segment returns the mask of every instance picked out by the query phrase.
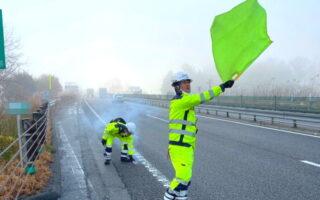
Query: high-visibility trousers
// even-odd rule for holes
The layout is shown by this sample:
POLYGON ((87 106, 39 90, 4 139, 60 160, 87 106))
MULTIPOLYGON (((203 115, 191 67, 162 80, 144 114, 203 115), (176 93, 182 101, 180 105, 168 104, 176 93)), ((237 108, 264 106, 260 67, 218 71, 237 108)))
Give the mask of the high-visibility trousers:
POLYGON ((169 145, 169 153, 172 165, 173 165, 175 172, 175 177, 172 181, 170 185, 170 189, 178 191, 183 190, 187 190, 189 185, 190 185, 190 181, 192 176, 192 169, 194 161, 194 149, 191 145, 191 147, 187 147, 175 145, 169 145))
POLYGON ((113 141, 115 138, 119 138, 119 139, 122 143, 122 153, 127 153, 128 156, 133 155, 135 151, 133 143, 133 135, 132 135, 125 137, 119 136, 107 135, 107 139, 106 146, 108 148, 112 148, 113 142, 113 141))

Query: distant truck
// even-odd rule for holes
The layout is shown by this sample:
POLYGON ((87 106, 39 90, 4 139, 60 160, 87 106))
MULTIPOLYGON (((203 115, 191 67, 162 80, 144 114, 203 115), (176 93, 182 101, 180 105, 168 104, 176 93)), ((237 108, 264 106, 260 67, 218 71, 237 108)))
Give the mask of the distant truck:
POLYGON ((92 88, 88 88, 87 91, 86 95, 88 99, 89 98, 94 98, 94 89, 92 88))
POLYGON ((99 88, 99 98, 107 98, 107 88, 99 88))

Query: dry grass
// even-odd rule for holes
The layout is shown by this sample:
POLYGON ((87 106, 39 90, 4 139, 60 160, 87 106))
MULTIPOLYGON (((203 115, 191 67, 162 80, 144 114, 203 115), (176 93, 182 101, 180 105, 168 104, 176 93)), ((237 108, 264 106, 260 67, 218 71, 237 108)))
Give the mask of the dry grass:
MULTIPOLYGON (((27 180, 20 193, 20 196, 27 195, 31 195, 36 194, 39 190, 45 186, 49 180, 51 176, 51 170, 49 164, 53 162, 52 154, 46 150, 40 154, 39 159, 35 163, 36 173, 33 175, 28 175, 24 173, 25 169, 20 167, 16 171, 12 178, 10 178, 9 183, 0 194, 0 200, 4 199, 4 197, 8 195, 13 186, 16 181, 18 182, 12 193, 8 199, 14 199, 19 190, 23 183, 27 180), (19 180, 19 175, 23 174, 21 178, 19 180)), ((19 161, 15 160, 4 173, 0 175, 0 185, 3 185, 4 182, 17 165, 19 161)), ((49 122, 47 129, 47 134, 46 141, 43 147, 47 145, 51 146, 52 132, 52 128, 49 122)), ((2 168, 4 162, 0 163, 0 168, 2 168)))

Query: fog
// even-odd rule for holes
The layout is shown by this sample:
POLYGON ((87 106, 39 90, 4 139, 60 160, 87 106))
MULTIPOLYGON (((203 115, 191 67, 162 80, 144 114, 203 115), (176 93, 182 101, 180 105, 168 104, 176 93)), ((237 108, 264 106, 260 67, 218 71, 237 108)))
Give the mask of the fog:
MULTIPOLYGON (((236 82, 232 90, 227 90, 225 95, 236 96, 242 95, 245 96, 306 96, 311 97, 320 96, 320 62, 312 62, 309 60, 302 58, 297 58, 287 62, 275 59, 270 59, 264 62, 258 62, 252 65, 236 82)), ((191 77, 193 81, 192 84, 192 92, 197 93, 206 90, 215 85, 222 84, 214 68, 209 67, 199 70, 194 66, 184 64, 179 70, 187 72, 191 77)), ((163 80, 161 91, 162 94, 173 94, 174 90, 171 86, 171 82, 173 74, 173 71, 169 71, 163 80)))
MULTIPOLYGON (((100 0, 88 1, 65 1, 59 0, 47 2, 41 1, 33 1, 23 2, 16 0, 8 0, 1 3, 6 34, 13 33, 12 41, 18 41, 18 45, 12 49, 6 48, 8 55, 19 54, 19 69, 15 71, 27 73, 36 79, 44 75, 54 75, 63 87, 66 82, 75 82, 81 89, 105 87, 111 92, 119 93, 126 92, 130 86, 138 86, 142 88, 143 92, 151 94, 168 93, 171 89, 168 73, 184 70, 189 71, 194 78, 193 87, 194 92, 206 89, 211 85, 220 84, 213 61, 211 49, 211 41, 209 31, 214 16, 227 11, 242 1, 238 0, 222 1, 215 0, 193 1, 149 1, 145 0, 137 1, 104 1, 100 0), (168 81, 168 85, 163 84, 168 81)), ((268 31, 273 43, 238 80, 232 91, 226 95, 320 95, 316 85, 319 84, 320 42, 320 27, 316 24, 320 19, 320 14, 318 10, 320 2, 315 0, 302 1, 298 0, 269 1, 259 0, 268 13, 268 31)), ((7 71, 13 68, 8 67, 7 71)))

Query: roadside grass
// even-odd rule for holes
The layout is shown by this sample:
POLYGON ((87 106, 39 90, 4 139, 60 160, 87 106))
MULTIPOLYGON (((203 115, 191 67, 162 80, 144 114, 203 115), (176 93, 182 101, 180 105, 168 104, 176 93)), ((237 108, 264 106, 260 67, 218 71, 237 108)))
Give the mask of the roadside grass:
MULTIPOLYGON (((8 183, 0 193, 0 200, 4 199, 4 197, 8 196, 8 199, 15 199, 15 196, 18 194, 20 187, 21 189, 19 196, 27 196, 37 194, 42 188, 46 186, 51 176, 51 170, 50 165, 53 161, 52 153, 56 152, 55 148, 52 145, 52 129, 50 120, 50 116, 48 119, 47 134, 45 142, 42 146, 43 152, 40 153, 38 160, 35 161, 34 164, 36 170, 36 174, 30 175, 26 174, 24 168, 18 167, 15 169, 19 162, 19 158, 13 161, 4 172, 0 174, 0 187, 4 184, 5 180, 9 179, 8 183), (11 178, 9 178, 10 174, 15 170, 15 171, 11 178), (15 186, 14 184, 17 182, 15 186)), ((8 145, 14 141, 17 137, 16 119, 15 116, 3 114, 3 109, 0 108, 0 152, 4 150, 8 145)), ((12 157, 19 149, 17 142, 13 147, 0 158, 0 168, 1 170, 4 166, 12 157)), ((37 97, 35 97, 28 102, 31 102, 33 106, 33 112, 40 106, 40 99, 37 97)), ((31 117, 30 115, 25 117, 31 117)))
MULTIPOLYGON (((22 187, 19 196, 27 196, 37 194, 43 187, 47 185, 52 173, 49 164, 53 162, 53 157, 51 152, 45 146, 51 146, 52 130, 50 123, 48 125, 48 131, 46 140, 44 146, 44 152, 40 153, 39 158, 35 162, 36 173, 32 175, 25 174, 25 169, 20 167, 16 170, 13 176, 9 179, 9 183, 0 194, 0 199, 2 199, 9 194, 13 187, 15 182, 17 181, 17 185, 15 186, 8 199, 14 199, 18 193, 21 186, 22 187), (23 174, 20 178, 18 177, 23 174)), ((4 173, 0 175, 0 185, 3 185, 5 180, 6 180, 17 165, 19 161, 17 158, 8 168, 4 173)), ((4 162, 0 162, 0 168, 4 167, 4 162)))

